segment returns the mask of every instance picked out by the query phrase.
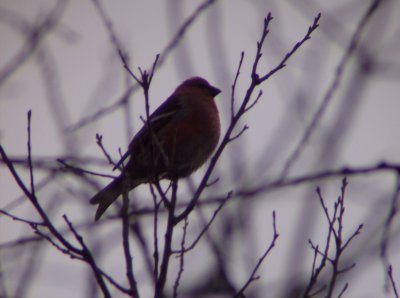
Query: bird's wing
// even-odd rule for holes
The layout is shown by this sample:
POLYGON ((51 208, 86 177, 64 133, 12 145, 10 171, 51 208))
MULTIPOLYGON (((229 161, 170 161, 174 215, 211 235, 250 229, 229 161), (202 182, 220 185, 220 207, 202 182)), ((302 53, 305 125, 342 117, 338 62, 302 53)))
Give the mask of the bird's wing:
MULTIPOLYGON (((149 119, 152 131, 157 136, 160 130, 164 127, 175 117, 178 112, 182 110, 182 102, 176 95, 172 95, 160 106, 150 115, 149 119)), ((134 147, 140 144, 145 144, 150 141, 150 137, 149 128, 147 123, 145 123, 139 132, 135 136, 130 143, 127 150, 116 165, 113 170, 119 167, 134 151, 134 147)))

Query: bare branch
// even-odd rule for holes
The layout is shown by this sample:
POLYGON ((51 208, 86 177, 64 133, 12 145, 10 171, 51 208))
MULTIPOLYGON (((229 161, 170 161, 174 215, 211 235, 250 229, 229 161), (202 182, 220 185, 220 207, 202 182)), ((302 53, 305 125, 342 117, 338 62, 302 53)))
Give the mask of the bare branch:
POLYGON ((87 246, 86 245, 81 235, 79 235, 66 215, 62 215, 69 228, 75 237, 76 240, 78 241, 82 248, 81 254, 84 261, 88 263, 91 267, 97 282, 102 290, 104 297, 111 298, 111 296, 107 286, 104 281, 103 276, 97 265, 91 252, 87 246))
POLYGON ((233 120, 235 113, 235 92, 239 75, 240 75, 240 72, 244 58, 244 52, 242 51, 237 71, 235 77, 233 85, 232 83, 231 94, 231 121, 233 120))
MULTIPOLYGON (((226 197, 225 200, 222 201, 218 207, 214 212, 211 218, 191 245, 190 245, 185 249, 185 253, 193 249, 198 243, 202 237, 208 230, 211 225, 216 218, 219 213, 225 204, 232 196, 232 192, 229 192, 226 197)), ((179 252, 174 252, 177 253, 182 253, 181 251, 179 252)))
MULTIPOLYGON (((309 28, 306 34, 301 41, 297 42, 294 46, 291 51, 287 53, 281 62, 272 70, 260 78, 257 73, 257 65, 256 63, 253 69, 252 73, 253 79, 257 85, 268 79, 278 71, 286 66, 286 63, 289 59, 305 42, 311 38, 311 34, 319 27, 319 23, 321 15, 320 12, 314 19, 313 24, 309 28)), ((272 19, 270 13, 265 21, 264 29, 265 27, 265 34, 261 40, 263 42, 268 32, 267 28, 268 28, 269 23, 272 19)), ((261 59, 261 54, 262 44, 258 46, 257 56, 258 57, 257 63, 260 57, 261 59)))
POLYGON ((388 259, 387 252, 389 246, 390 236, 390 232, 393 221, 398 212, 398 204, 400 200, 400 171, 398 172, 397 173, 396 180, 396 184, 394 193, 392 197, 390 209, 385 222, 384 227, 381 243, 381 249, 380 254, 384 267, 387 268, 389 263, 390 263, 388 259))
POLYGON ((58 23, 65 9, 66 5, 68 1, 64 0, 58 0, 49 14, 42 23, 36 26, 29 24, 24 24, 22 33, 26 35, 26 39, 25 44, 21 50, 1 69, 0 74, 0 86, 17 70, 27 61, 39 46, 44 37, 52 31, 58 23))
POLYGON ((168 214, 167 225, 165 234, 164 249, 162 258, 160 266, 159 276, 157 278, 155 292, 155 298, 161 298, 163 295, 165 285, 167 278, 168 269, 172 253, 172 245, 174 226, 176 225, 175 216, 175 210, 177 198, 177 190, 178 186, 177 181, 172 181, 172 190, 170 206, 168 209, 168 214))
POLYGON ((12 219, 12 220, 21 222, 29 225, 33 228, 35 228, 38 226, 44 226, 46 225, 42 222, 38 222, 25 219, 16 216, 10 213, 0 209, 0 213, 12 219))
POLYGON ((270 244, 255 266, 248 280, 247 281, 234 297, 236 298, 243 297, 245 290, 249 287, 252 282, 259 279, 259 278, 256 274, 259 268, 265 259, 269 254, 274 247, 279 235, 277 232, 276 223, 276 217, 275 212, 274 210, 272 214, 273 222, 273 238, 270 244))
MULTIPOLYGON (((374 0, 358 24, 357 27, 347 48, 335 71, 335 76, 331 84, 325 94, 320 105, 312 117, 310 122, 307 126, 298 144, 295 148, 292 154, 288 158, 280 175, 282 179, 287 176, 292 166, 297 160, 306 144, 307 144, 312 134, 315 130, 319 122, 335 94, 341 82, 344 71, 349 64, 349 60, 354 53, 358 46, 363 32, 368 22, 375 11, 376 11, 381 0, 374 0)), ((317 18, 319 19, 320 13, 317 18)), ((316 24, 314 21, 314 27, 316 24)), ((310 31, 312 27, 308 30, 310 31)))
POLYGON ((117 177, 113 175, 104 174, 91 171, 80 168, 74 166, 69 164, 63 160, 59 159, 56 160, 64 166, 64 167, 73 171, 80 174, 87 174, 95 176, 99 176, 99 177, 115 179, 117 177))
MULTIPOLYGON (((217 0, 206 0, 204 3, 200 4, 198 8, 194 11, 182 25, 175 36, 162 52, 161 52, 158 64, 160 68, 163 65, 169 55, 179 44, 182 40, 186 32, 194 23, 202 13, 206 11, 209 6, 213 4, 217 0)), ((69 127, 69 131, 75 131, 114 111, 125 105, 131 94, 137 90, 139 84, 134 84, 128 88, 120 98, 116 100, 116 102, 109 106, 99 110, 93 114, 80 120, 80 121, 69 127)), ((127 53, 121 48, 121 44, 116 37, 114 30, 109 25, 110 21, 102 10, 102 6, 97 6, 103 21, 106 25, 106 27, 110 34, 112 41, 115 37, 116 42, 115 44, 120 56, 124 57, 125 62, 127 59, 127 53)), ((96 5, 100 4, 98 0, 93 0, 96 5)))
POLYGON ((249 127, 246 125, 244 125, 240 131, 234 136, 230 137, 229 142, 231 142, 239 138, 249 127))
POLYGON ((392 267, 393 266, 389 265, 388 272, 388 274, 392 288, 393 291, 396 298, 399 298, 399 294, 397 290, 397 288, 394 277, 393 276, 393 272, 392 267))
MULTIPOLYGON (((312 292, 316 285, 319 277, 324 269, 326 268, 326 262, 329 261, 332 266, 332 272, 329 278, 329 283, 327 289, 326 297, 333 297, 334 290, 336 289, 338 276, 354 268, 356 264, 353 264, 340 270, 340 261, 343 253, 350 243, 360 232, 362 225, 360 225, 352 235, 345 241, 343 238, 343 226, 345 206, 344 205, 345 193, 348 183, 346 177, 342 181, 341 193, 340 195, 334 204, 332 215, 329 215, 329 211, 324 202, 322 194, 319 187, 317 189, 317 193, 326 218, 328 223, 328 229, 324 252, 322 252, 309 240, 310 245, 314 251, 314 258, 310 280, 305 290, 303 297, 311 297, 316 294, 312 292), (316 261, 317 255, 323 257, 317 266, 316 261), (331 241, 332 235, 335 241, 333 246, 331 241), (329 252, 334 248, 334 253, 329 252), (333 257, 328 257, 330 253, 333 257)), ((347 289, 348 285, 346 284, 337 297, 341 297, 347 289)), ((322 290, 318 290, 319 293, 322 290)))
POLYGON ((123 203, 121 212, 122 226, 122 242, 125 260, 126 270, 126 274, 129 284, 129 290, 131 297, 140 298, 139 294, 136 279, 133 270, 132 257, 130 247, 129 238, 129 216, 128 212, 129 206, 129 200, 128 193, 129 189, 128 185, 124 185, 123 194, 122 192, 123 198, 123 203))
POLYGON ((185 243, 187 231, 188 223, 188 219, 186 218, 184 222, 182 239, 181 242, 181 248, 179 256, 180 261, 179 270, 178 274, 175 280, 175 282, 173 288, 173 297, 176 298, 178 297, 178 289, 180 281, 180 280, 184 271, 184 263, 185 251, 186 251, 185 247, 185 243))
POLYGON ((216 0, 207 0, 200 4, 195 10, 185 21, 179 29, 176 34, 162 52, 160 56, 161 56, 160 60, 160 64, 163 64, 166 59, 171 52, 176 48, 183 38, 190 27, 191 27, 195 20, 197 20, 200 15, 207 10, 207 8, 216 2, 216 0))
POLYGON ((97 133, 96 136, 96 142, 97 144, 101 149, 103 153, 109 162, 109 163, 115 167, 116 167, 116 164, 111 157, 105 148, 102 142, 102 135, 101 135, 97 133))
MULTIPOLYGON (((257 85, 266 80, 268 78, 263 78, 260 80, 257 70, 258 63, 261 57, 261 52, 262 46, 268 33, 268 28, 269 24, 272 19, 271 13, 270 12, 264 22, 264 26, 260 40, 257 44, 257 50, 253 65, 252 76, 252 81, 240 106, 233 118, 232 116, 231 122, 220 144, 211 160, 210 164, 205 173, 196 191, 187 208, 180 214, 176 218, 177 222, 181 221, 191 213, 198 201, 217 162, 223 151, 230 141, 231 141, 233 132, 239 121, 245 113, 254 91, 257 85)), ((304 41, 303 41, 291 51, 289 57, 297 50, 304 41)), ((316 29, 319 19, 319 15, 314 22, 313 28, 315 27, 311 32, 316 29)), ((311 36, 309 32, 307 36, 311 36)), ((275 70, 271 75, 276 72, 275 70)))

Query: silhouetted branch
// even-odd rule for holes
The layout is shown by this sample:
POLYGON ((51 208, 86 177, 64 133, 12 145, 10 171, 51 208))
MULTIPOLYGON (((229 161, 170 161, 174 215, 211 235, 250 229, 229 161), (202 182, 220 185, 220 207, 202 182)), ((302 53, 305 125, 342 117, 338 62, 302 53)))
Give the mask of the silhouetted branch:
POLYGON ((334 296, 334 292, 337 286, 337 282, 338 276, 354 268, 356 264, 353 264, 346 268, 340 268, 340 262, 344 251, 352 240, 359 234, 363 226, 361 223, 358 227, 346 241, 343 237, 343 227, 345 206, 344 205, 345 194, 348 183, 346 177, 342 181, 341 193, 340 195, 334 204, 332 215, 326 206, 320 189, 317 187, 317 193, 327 221, 328 223, 328 228, 327 237, 325 243, 325 247, 324 251, 320 251, 318 245, 314 245, 310 239, 309 242, 314 252, 314 257, 310 279, 309 283, 306 287, 303 297, 312 297, 318 293, 326 290, 326 297, 341 297, 348 288, 348 284, 346 283, 337 296, 334 296), (332 265, 332 272, 330 275, 328 285, 323 285, 320 289, 315 290, 318 280, 326 266, 328 262, 332 265), (319 255, 321 259, 318 265, 315 263, 319 255), (334 249, 334 253, 330 252, 334 249))
POLYGON ((122 194, 123 198, 123 204, 121 209, 122 231, 122 242, 125 260, 126 270, 126 274, 129 284, 129 293, 131 297, 140 298, 139 294, 136 280, 135 275, 133 271, 133 261, 130 247, 129 238, 129 217, 128 213, 129 205, 129 199, 128 194, 130 188, 124 187, 124 190, 122 194))
MULTIPOLYGON (((208 223, 207 223, 199 234, 196 238, 192 243, 192 244, 187 247, 184 251, 185 253, 193 249, 201 239, 203 235, 207 232, 213 222, 216 218, 219 213, 222 209, 225 204, 232 196, 232 192, 229 192, 224 200, 220 203, 218 207, 214 212, 211 218, 208 223)), ((178 251, 180 252, 174 252, 177 253, 182 253, 182 251, 178 251)))
MULTIPOLYGON (((206 11, 209 6, 213 4, 217 0, 206 0, 204 3, 200 4, 181 26, 178 30, 176 34, 161 53, 158 65, 161 67, 175 48, 179 45, 188 30, 199 17, 202 13, 206 11)), ((75 131, 95 121, 124 106, 134 91, 138 90, 139 84, 134 84, 127 89, 112 105, 99 110, 93 114, 82 119, 68 128, 69 131, 75 131)), ((93 0, 110 35, 111 39, 117 41, 113 44, 118 48, 118 51, 126 61, 127 59, 127 54, 125 50, 121 48, 121 44, 118 40, 112 27, 111 22, 105 14, 103 9, 98 0, 93 0)))
POLYGON ((269 254, 274 247, 279 235, 277 231, 276 224, 276 215, 274 210, 272 214, 273 221, 272 226, 273 224, 273 238, 270 244, 264 253, 258 261, 251 274, 249 278, 243 286, 234 297, 237 298, 243 297, 244 293, 251 283, 259 279, 260 277, 255 275, 257 272, 259 268, 265 259, 269 254))
POLYGON ((187 217, 184 222, 182 238, 181 243, 181 248, 179 253, 179 257, 180 261, 179 270, 176 278, 174 283, 173 290, 173 297, 176 298, 178 297, 178 289, 181 278, 184 271, 184 259, 186 250, 185 245, 186 236, 187 234, 188 222, 187 217))
POLYGON ((170 205, 168 208, 168 212, 167 225, 165 232, 164 241, 164 248, 161 261, 159 272, 156 283, 155 294, 155 298, 159 298, 163 297, 164 289, 167 278, 168 270, 169 265, 172 253, 172 247, 173 233, 175 225, 175 210, 177 198, 177 188, 178 186, 177 181, 172 181, 172 191, 170 205))
POLYGON ((393 266, 389 265, 388 272, 389 279, 391 284, 392 289, 396 298, 399 298, 399 294, 397 290, 397 288, 394 277, 393 276, 393 272, 392 267, 393 266))
MULTIPOLYGON (((310 138, 312 134, 318 126, 319 122, 337 91, 342 79, 344 71, 349 64, 349 60, 357 48, 360 42, 361 36, 368 22, 376 11, 381 0, 374 0, 358 24, 350 42, 345 52, 336 69, 334 78, 323 98, 321 103, 311 119, 293 152, 288 158, 279 177, 283 179, 287 176, 292 166, 297 160, 310 138)), ((315 20, 319 19, 320 15, 315 20)), ((312 27, 310 27, 309 32, 310 32, 312 27)))
MULTIPOLYGON (((30 220, 24 219, 20 217, 13 215, 12 214, 0 209, 0 213, 10 218, 15 221, 17 221, 30 225, 30 226, 35 228, 38 226, 45 226, 43 222, 32 221, 30 220)), ((0 247, 1 249, 1 245, 0 247)))
POLYGON ((28 24, 24 24, 23 28, 19 28, 23 31, 22 32, 26 37, 25 43, 23 47, 0 71, 0 86, 17 70, 28 60, 38 47, 45 36, 53 30, 60 20, 66 6, 67 2, 66 0, 58 0, 51 11, 45 19, 39 25, 35 26, 28 26, 28 24))
MULTIPOLYGON (((273 74, 276 73, 277 69, 272 71, 264 77, 260 78, 257 72, 258 63, 261 56, 261 49, 269 30, 268 29, 269 24, 272 19, 271 13, 264 19, 264 27, 260 39, 257 43, 257 50, 253 65, 252 73, 251 74, 252 80, 250 85, 247 90, 246 94, 242 101, 238 110, 232 118, 228 128, 223 137, 222 141, 211 160, 211 161, 194 195, 187 207, 182 213, 177 216, 176 221, 180 222, 192 212, 198 201, 216 164, 222 153, 231 140, 235 129, 239 121, 248 110, 249 104, 256 86, 263 82, 273 74)), ((300 47, 306 40, 310 38, 311 33, 318 27, 319 15, 315 18, 313 26, 309 30, 301 42, 297 43, 293 49, 288 53, 282 61, 287 61, 300 47)), ((238 76, 240 71, 238 67, 236 76, 238 76)), ((232 91, 236 90, 233 86, 232 91)), ((233 93, 231 97, 234 97, 233 93)))
MULTIPOLYGON (((34 191, 35 187, 31 186, 32 192, 27 188, 14 168, 2 146, 0 144, 0 154, 4 162, 20 188, 24 193, 39 214, 43 221, 43 225, 47 228, 51 235, 61 243, 59 244, 48 235, 38 229, 36 225, 30 225, 34 232, 48 241, 59 250, 73 258, 81 260, 86 262, 90 265, 98 283, 105 297, 111 297, 107 287, 104 282, 103 278, 89 250, 84 243, 82 238, 77 233, 66 217, 64 217, 69 227, 82 247, 82 250, 73 245, 63 237, 63 236, 53 224, 46 212, 42 207, 39 202, 34 191)), ((30 125, 31 119, 31 111, 28 114, 28 159, 30 178, 31 183, 35 183, 33 178, 34 172, 32 164, 29 160, 31 157, 31 145, 30 147, 31 137, 30 125)))
POLYGON ((75 238, 79 243, 82 249, 80 253, 81 256, 82 254, 82 259, 89 264, 92 269, 94 275, 99 285, 102 290, 104 297, 108 297, 111 298, 111 295, 103 278, 103 276, 97 265, 91 252, 87 246, 86 245, 81 235, 79 235, 66 215, 62 215, 69 228, 75 237, 75 238))

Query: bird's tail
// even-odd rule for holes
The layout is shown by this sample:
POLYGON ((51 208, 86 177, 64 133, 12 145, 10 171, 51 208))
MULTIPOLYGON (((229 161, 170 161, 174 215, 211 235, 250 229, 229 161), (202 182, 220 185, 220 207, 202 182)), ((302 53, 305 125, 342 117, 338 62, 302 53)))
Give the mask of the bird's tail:
POLYGON ((100 218, 106 210, 118 197, 123 191, 123 180, 122 176, 120 176, 115 179, 109 184, 95 195, 90 201, 91 204, 99 204, 98 208, 95 215, 95 221, 99 220, 100 218))

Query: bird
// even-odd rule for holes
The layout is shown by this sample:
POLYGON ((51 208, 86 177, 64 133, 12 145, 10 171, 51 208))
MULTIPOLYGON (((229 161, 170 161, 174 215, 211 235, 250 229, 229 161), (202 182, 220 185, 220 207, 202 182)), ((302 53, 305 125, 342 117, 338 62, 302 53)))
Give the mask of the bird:
POLYGON ((123 193, 125 189, 129 191, 142 184, 151 183, 161 179, 176 180, 190 175, 204 164, 214 151, 218 144, 220 136, 220 124, 219 113, 214 98, 222 91, 213 86, 206 80, 200 77, 192 77, 179 85, 175 90, 151 115, 131 141, 126 152, 116 164, 114 170, 119 168, 122 173, 90 199, 90 203, 98 206, 95 216, 95 221, 99 220, 109 206, 123 193))

